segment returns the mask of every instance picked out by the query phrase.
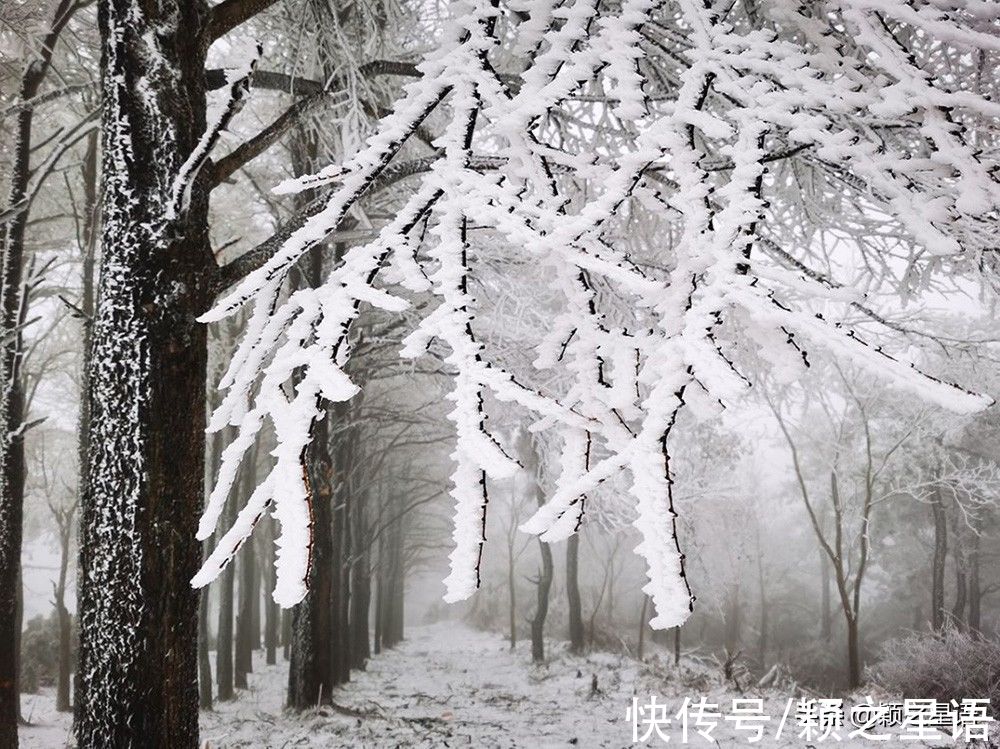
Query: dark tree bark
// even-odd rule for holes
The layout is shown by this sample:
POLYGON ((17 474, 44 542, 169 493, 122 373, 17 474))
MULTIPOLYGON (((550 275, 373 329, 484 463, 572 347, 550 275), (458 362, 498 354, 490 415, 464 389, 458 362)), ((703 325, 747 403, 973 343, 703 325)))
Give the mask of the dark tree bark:
POLYGON ((390 492, 387 515, 393 519, 389 522, 380 540, 377 613, 377 640, 379 648, 378 652, 385 648, 391 648, 403 640, 404 628, 404 611, 405 567, 403 555, 403 549, 405 541, 404 524, 405 519, 399 512, 401 505, 400 498, 390 492))
POLYGON ((533 662, 544 662, 544 626, 548 611, 550 590, 553 578, 553 559, 550 545, 539 540, 541 560, 541 566, 536 586, 536 608, 531 623, 532 657, 533 662))
POLYGON ((196 320, 211 302, 216 266, 207 231, 208 191, 202 179, 193 181, 189 200, 177 205, 175 177, 205 131, 205 69, 207 5, 195 0, 166 0, 157 4, 125 0, 104 0, 98 7, 102 41, 103 161, 103 257, 91 343, 89 470, 83 505, 80 674, 83 681, 75 725, 80 746, 198 747, 197 639, 199 594, 189 585, 200 564, 201 548, 195 536, 203 495, 207 353, 206 327, 196 320))
POLYGON ((741 592, 738 584, 731 584, 727 590, 724 613, 724 646, 728 656, 734 654, 740 649, 743 614, 742 616, 741 592))
MULTIPOLYGON (((567 539, 566 556, 566 576, 568 611, 570 650, 574 653, 580 653, 584 647, 584 629, 581 599, 578 580, 579 558, 579 534, 574 534, 567 539)), ((645 599, 643 608, 645 612, 645 599)))
POLYGON ((759 621, 758 657, 762 668, 766 661, 768 647, 769 629, 769 609, 766 592, 766 580, 764 572, 763 557, 761 551, 761 547, 758 541, 758 558, 757 562, 760 616, 759 621))
MULTIPOLYGON (((544 626, 548 611, 550 590, 552 585, 554 568, 551 547, 539 539, 541 565, 536 581, 536 604, 530 627, 532 648, 532 659, 535 663, 544 661, 544 626)), ((531 483, 529 490, 534 493, 536 502, 540 508, 545 501, 541 480, 541 467, 537 450, 530 437, 524 436, 518 447, 521 454, 525 472, 531 483)))
POLYGON ((220 599, 219 608, 219 619, 216 638, 216 660, 217 696, 220 701, 228 701, 233 699, 235 695, 233 652, 234 569, 230 566, 222 572, 218 586, 220 599))
POLYGON ((861 684, 861 664, 860 637, 858 620, 856 615, 846 615, 848 660, 848 683, 851 688, 855 688, 861 684))
POLYGON ((277 661, 277 648, 280 638, 280 627, 282 620, 282 611, 271 595, 276 583, 276 572, 274 567, 275 555, 275 522, 268 522, 269 531, 266 547, 265 561, 266 567, 264 599, 265 628, 264 644, 265 648, 267 665, 275 665, 277 661))
POLYGON ((385 558, 385 554, 383 542, 383 535, 380 535, 377 544, 377 557, 378 561, 375 574, 375 586, 374 599, 375 603, 374 620, 374 630, 372 644, 372 650, 375 655, 381 654, 382 649, 384 610, 384 576, 382 571, 385 558))
POLYGON ((390 648, 405 640, 405 591, 406 569, 404 554, 405 535, 403 522, 397 522, 394 545, 392 575, 389 588, 389 615, 385 631, 389 639, 390 648))
POLYGON ((967 561, 964 546, 963 519, 959 517, 960 512, 957 498, 953 505, 953 512, 952 525, 954 542, 952 552, 953 561, 955 572, 955 583, 956 597, 951 613, 952 624, 963 632, 967 626, 965 611, 968 598, 967 561))
MULTIPOLYGON (((336 630, 339 619, 339 551, 335 543, 334 506, 334 481, 340 477, 334 466, 334 455, 331 444, 331 422, 334 418, 334 407, 327 406, 323 417, 313 423, 312 440, 306 453, 312 518, 311 559, 306 597, 293 610, 289 654, 290 663, 287 706, 294 709, 303 709, 331 701, 335 678, 334 653, 339 641, 336 630)), ((293 140, 292 151, 293 166, 297 174, 311 173, 317 161, 318 147, 314 137, 300 129, 293 140)), ((323 253, 314 252, 291 271, 290 280, 293 287, 316 287, 323 281, 323 253)), ((308 191, 296 198, 303 207, 316 196, 308 191)))
MULTIPOLYGON (((216 666, 217 696, 220 701, 229 701, 235 697, 233 646, 235 575, 234 565, 230 564, 222 571, 217 586, 219 593, 219 601, 218 624, 216 634, 216 666)), ((235 516, 235 497, 230 496, 227 501, 223 519, 226 528, 230 526, 235 516)))
POLYGON ((369 531, 367 527, 366 509, 368 492, 362 492, 359 496, 354 515, 354 547, 357 551, 352 565, 351 576, 351 666, 355 669, 364 670, 371 655, 369 636, 369 612, 371 601, 371 571, 369 531))
POLYGON ((641 661, 643 658, 644 652, 645 632, 647 628, 647 622, 646 618, 649 599, 647 595, 643 595, 638 624, 637 651, 637 659, 641 661))
MULTIPOLYGON (((252 673, 252 647, 253 603, 257 596, 255 583, 256 573, 256 562, 254 550, 254 539, 250 538, 244 543, 239 552, 240 560, 239 613, 236 618, 236 631, 234 641, 234 684, 237 688, 244 689, 248 688, 247 674, 252 673)), ((251 489, 252 480, 246 482, 246 487, 251 489)), ((252 471, 247 471, 247 475, 252 475, 252 471)))
POLYGON ((352 577, 351 616, 351 630, 352 634, 351 653, 351 664, 353 669, 364 670, 367 662, 371 655, 371 650, 369 636, 369 613, 371 598, 370 575, 368 570, 369 562, 366 555, 356 563, 352 577))
POLYGON ((515 569, 515 560, 512 546, 508 546, 508 587, 509 605, 508 609, 509 627, 509 637, 511 650, 516 647, 517 639, 517 630, 516 611, 517 607, 515 569))
POLYGON ((821 611, 820 636, 825 640, 829 640, 832 635, 831 585, 830 562, 828 557, 824 550, 820 547, 819 552, 821 567, 821 611))
POLYGON ((969 552, 969 579, 968 583, 969 593, 968 629, 976 637, 981 633, 981 607, 982 593, 980 571, 980 538, 978 533, 974 533, 971 540, 969 552))
POLYGON ((282 652, 283 660, 288 661, 290 658, 290 650, 292 635, 293 612, 290 610, 281 610, 281 630, 282 652))
POLYGON ((252 673, 252 651, 262 649, 261 630, 261 569, 259 556, 255 549, 254 556, 254 566, 252 578, 252 585, 253 597, 251 603, 249 638, 250 654, 250 669, 252 673))
POLYGON ((335 606, 334 593, 335 582, 332 516, 333 488, 333 470, 330 459, 328 443, 329 410, 326 416, 313 425, 313 440, 309 447, 307 460, 311 492, 312 528, 311 563, 306 597, 293 609, 287 706, 294 709, 303 709, 331 700, 333 685, 332 650, 335 606))
MULTIPOLYGON (((347 683, 350 679, 351 661, 351 630, 350 617, 351 595, 351 557, 353 552, 352 519, 354 512, 354 493, 351 479, 353 471, 353 444, 354 430, 342 431, 335 442, 334 455, 338 474, 341 478, 334 488, 334 511, 333 515, 334 531, 333 553, 334 585, 334 628, 332 634, 333 654, 333 680, 335 684, 347 683)), ((351 419, 351 403, 336 403, 332 409, 338 424, 349 424, 351 419)))
POLYGON ((210 588, 206 586, 202 591, 199 612, 199 630, 198 634, 199 642, 198 656, 199 668, 199 707, 204 710, 210 710, 213 706, 213 687, 209 647, 209 629, 208 625, 210 597, 210 588))
POLYGON ((58 622, 59 638, 56 710, 60 712, 67 712, 71 711, 70 698, 71 654, 71 615, 65 604, 70 549, 73 530, 73 516, 76 508, 74 507, 61 513, 57 520, 60 539, 60 559, 58 580, 55 586, 55 604, 58 622))
POLYGON ((930 500, 934 530, 934 548, 932 560, 932 576, 931 603, 932 627, 934 631, 939 631, 944 627, 946 614, 944 593, 945 575, 945 568, 947 553, 947 520, 943 497, 940 488, 935 488, 930 500))
MULTIPOLYGON (((210 602, 210 587, 202 589, 199 605, 199 644, 198 651, 199 673, 199 707, 205 711, 213 708, 213 682, 210 655, 210 637, 209 624, 210 602)), ((206 491, 209 491, 216 477, 220 461, 222 446, 221 434, 214 434, 209 442, 207 455, 206 476, 206 491)), ((207 556, 212 552, 213 538, 205 542, 205 555, 207 556)), ((209 404, 214 408, 216 399, 209 397, 209 404)), ((222 607, 220 601, 220 621, 222 607)))

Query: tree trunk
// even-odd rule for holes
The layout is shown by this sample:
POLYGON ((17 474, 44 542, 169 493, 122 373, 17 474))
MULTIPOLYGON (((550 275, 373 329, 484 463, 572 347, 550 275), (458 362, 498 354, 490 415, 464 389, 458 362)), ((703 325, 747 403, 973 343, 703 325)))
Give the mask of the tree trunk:
POLYGON ((351 650, 352 668, 364 670, 367 662, 371 655, 369 637, 369 610, 371 598, 370 581, 367 557, 356 562, 353 574, 351 608, 351 620, 352 642, 351 650))
POLYGON ((233 637, 234 571, 231 564, 221 573, 218 587, 220 596, 219 611, 219 620, 216 639, 216 662, 218 698, 221 702, 234 699, 233 637))
POLYGON ((255 549, 254 558, 254 564, 251 587, 253 596, 251 603, 249 636, 250 658, 250 672, 252 672, 252 652, 262 648, 261 631, 261 570, 259 557, 255 549))
MULTIPOLYGON (((536 607, 531 622, 532 661, 537 662, 544 662, 544 626, 548 611, 550 591, 553 579, 553 558, 550 545, 539 539, 541 566, 536 583, 536 607)), ((539 507, 543 506, 545 501, 542 483, 541 465, 536 447, 529 436, 524 436, 517 448, 521 454, 525 472, 531 483, 529 490, 534 492, 535 499, 539 507)))
POLYGON ((831 574, 829 558, 823 548, 818 548, 819 553, 821 570, 821 611, 820 634, 821 638, 828 641, 832 635, 832 624, 833 618, 831 604, 831 574))
MULTIPOLYGON (((307 450, 306 460, 311 498, 312 525, 311 556, 306 598, 293 609, 289 655, 288 708, 302 709, 330 701, 336 680, 335 654, 339 639, 336 631, 339 620, 339 551, 336 544, 334 518, 335 481, 340 480, 331 439, 331 425, 335 412, 334 407, 324 407, 324 415, 312 425, 312 441, 307 450)), ((299 128, 293 140, 292 158, 295 174, 307 174, 314 170, 318 154, 318 145, 309 132, 299 128)), ((317 287, 323 282, 324 252, 313 252, 290 272, 292 288, 317 287)), ((304 207, 316 196, 308 192, 298 195, 297 207, 304 207)))
POLYGON ((293 625, 293 615, 292 611, 283 609, 281 612, 281 626, 282 656, 284 661, 290 660, 290 648, 292 639, 293 625))
POLYGON ((275 557, 275 521, 268 521, 269 530, 266 556, 265 595, 264 607, 265 621, 265 633, 264 642, 267 665, 275 665, 277 661, 277 648, 279 641, 279 629, 282 622, 282 611, 277 603, 273 599, 271 594, 276 582, 276 573, 274 565, 275 557))
MULTIPOLYGON (((582 605, 578 580, 579 558, 579 546, 580 538, 578 533, 568 537, 566 551, 566 577, 569 629, 570 651, 577 654, 584 649, 584 628, 582 614, 582 605)), ((643 609, 644 614, 646 606, 644 602, 643 609)))
POLYGON ((742 620, 742 611, 739 585, 729 585, 727 592, 724 618, 725 622, 724 645, 727 655, 734 655, 739 649, 741 640, 742 620))
POLYGON ((60 528, 61 552, 59 578, 55 592, 55 603, 58 620, 59 637, 57 690, 56 709, 60 712, 67 712, 71 711, 70 698, 71 654, 71 616, 65 604, 65 597, 72 526, 71 516, 66 519, 66 526, 60 528))
POLYGON ((759 626, 758 655, 761 667, 763 668, 766 661, 768 647, 769 625, 769 611, 766 593, 766 584, 762 559, 758 556, 758 570, 759 604, 760 611, 759 626))
POLYGON ((509 614, 509 637, 511 650, 515 648, 517 639, 516 628, 516 609, 517 605, 516 594, 515 559, 513 553, 513 546, 508 544, 508 570, 509 614))
MULTIPOLYGON (((234 643, 235 650, 234 667, 234 684, 237 688, 244 689, 248 688, 247 674, 252 673, 252 647, 253 603, 257 596, 257 591, 254 583, 256 575, 256 561, 254 551, 254 541, 251 537, 240 549, 240 560, 239 613, 236 618, 236 631, 234 643)), ((247 471, 247 475, 253 475, 253 471, 247 471)), ((252 481, 247 481, 248 486, 252 481)))
MULTIPOLYGON (((81 267, 81 294, 79 306, 84 315, 82 338, 83 358, 80 377, 79 406, 77 444, 78 470, 78 485, 77 489, 78 505, 82 505, 82 496, 88 482, 88 449, 90 425, 89 382, 91 329, 95 308, 94 272, 96 263, 96 246, 98 233, 97 202, 99 180, 98 165, 98 146, 97 133, 88 137, 87 148, 82 167, 84 188, 84 205, 85 215, 81 267)), ((74 703, 79 702, 79 690, 83 680, 78 678, 74 684, 74 703)))
POLYGON ((352 584, 351 611, 351 667, 363 671, 371 654, 369 638, 369 611, 371 600, 371 579, 367 521, 365 513, 368 492, 360 494, 354 515, 354 547, 358 550, 351 571, 352 584))
MULTIPOLYGON (((353 466, 352 434, 341 432, 338 437, 334 451, 338 480, 334 489, 334 544, 333 565, 335 581, 333 647, 333 684, 343 684, 350 680, 351 658, 351 640, 350 617, 351 591, 352 519, 354 512, 354 493, 351 479, 353 466)), ((338 424, 351 423, 351 403, 336 403, 333 410, 338 424)))
POLYGON ((932 584, 931 603, 932 627, 934 631, 939 631, 943 628, 945 621, 945 603, 944 592, 945 570, 947 551, 947 519, 940 488, 936 488, 931 496, 931 507, 934 526, 934 549, 932 561, 932 584))
POLYGON ((80 675, 83 683, 75 727, 80 746, 198 747, 197 635, 199 594, 189 585, 200 564, 201 546, 195 537, 203 496, 207 328, 195 319, 211 304, 216 267, 207 231, 208 194, 203 180, 197 180, 174 219, 167 218, 175 200, 175 175, 205 131, 206 4, 192 0, 152 3, 130 0, 105 0, 98 6, 102 41, 103 161, 103 257, 91 343, 89 472, 83 505, 80 675))
POLYGON ((641 661, 643 659, 644 649, 645 631, 647 627, 646 619, 648 603, 648 595, 643 595, 639 618, 638 627, 637 650, 637 659, 641 661))
POLYGON ((861 660, 858 619, 849 615, 846 619, 847 627, 848 682, 848 687, 852 690, 857 688, 862 684, 861 675, 861 660))
POLYGON ((315 424, 313 441, 308 449, 309 476, 312 495, 312 543, 307 596, 293 610, 288 693, 288 708, 303 709, 331 700, 334 683, 332 658, 335 606, 334 594, 336 573, 334 567, 331 508, 332 504, 332 467, 330 463, 327 433, 329 413, 315 424))
MULTIPOLYGON (((235 695, 233 650, 233 626, 235 575, 234 564, 229 564, 222 572, 217 586, 219 591, 219 602, 218 625, 216 635, 216 664, 217 696, 220 701, 228 701, 233 699, 235 695)), ((227 501, 223 519, 224 527, 230 527, 235 515, 235 497, 230 496, 227 501)))
POLYGON ((951 613, 951 619, 954 625, 960 631, 964 631, 966 627, 965 611, 968 598, 967 571, 967 562, 964 551, 964 535, 962 529, 963 520, 958 517, 959 510, 956 503, 953 518, 953 533, 954 543, 952 553, 955 572, 956 588, 956 597, 951 613))
POLYGON ((674 638, 673 642, 674 648, 674 662, 675 666, 679 665, 681 654, 681 628, 679 626, 674 628, 674 638))
POLYGON ((390 502, 390 517, 394 517, 386 529, 380 555, 380 648, 392 648, 403 639, 404 625, 404 612, 405 572, 403 554, 404 536, 404 517, 396 517, 400 503, 398 497, 391 497, 390 502))
POLYGON ((375 577, 375 601, 373 647, 373 654, 381 654, 382 647, 384 614, 385 584, 385 577, 384 572, 386 555, 384 541, 385 528, 378 538, 377 544, 378 562, 375 577))
POLYGON ((532 659, 535 663, 544 661, 544 626, 548 611, 549 597, 553 576, 553 558, 549 544, 539 540, 539 544, 542 564, 537 582, 536 597, 536 609, 531 623, 532 659))
POLYGON ((201 593, 199 616, 199 631, 198 635, 199 641, 198 657, 199 667, 199 707, 204 710, 211 710, 213 706, 213 688, 211 666, 209 651, 209 629, 208 625, 210 597, 210 588, 206 586, 201 593))
POLYGON ((973 534, 971 541, 969 553, 969 579, 968 583, 969 593, 968 629, 976 637, 981 633, 981 603, 982 595, 980 573, 980 538, 978 534, 973 534))

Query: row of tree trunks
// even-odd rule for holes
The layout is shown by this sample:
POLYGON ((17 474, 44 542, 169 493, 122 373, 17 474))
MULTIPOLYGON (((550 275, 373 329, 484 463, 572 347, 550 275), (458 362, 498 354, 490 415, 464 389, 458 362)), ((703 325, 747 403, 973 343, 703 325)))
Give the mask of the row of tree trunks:
MULTIPOLYGON (((337 404, 328 411, 326 418, 316 424, 309 455, 313 540, 309 587, 306 597, 293 611, 288 697, 288 707, 299 709, 331 701, 334 687, 350 680, 351 670, 364 668, 371 653, 369 612, 372 598, 370 546, 372 541, 367 519, 367 492, 359 492, 353 479, 359 459, 357 453, 359 446, 354 430, 348 427, 356 404, 337 404), (332 424, 339 425, 336 438, 331 437, 332 424)), ((391 634, 386 638, 386 621, 376 614, 376 647, 390 646, 402 638, 402 575, 398 579, 398 627, 395 620, 390 625, 391 634)), ((395 579, 392 604, 386 607, 385 590, 380 574, 377 596, 377 613, 396 608, 395 579)), ((401 532, 393 545, 397 566, 402 569, 404 541, 401 532)), ((385 564, 380 552, 380 565, 385 564)))
POLYGON ((981 627, 981 602, 983 595, 980 576, 980 535, 974 514, 967 518, 960 505, 961 498, 952 491, 951 502, 946 502, 944 490, 939 486, 934 489, 930 501, 934 543, 931 561, 931 626, 934 631, 941 631, 947 626, 953 626, 959 630, 979 634, 981 627), (948 611, 946 600, 946 571, 949 547, 955 576, 955 595, 952 608, 948 611), (949 545, 949 534, 953 540, 949 545))
MULTIPOLYGON (((16 747, 19 712, 20 574, 25 477, 24 446, 24 391, 22 379, 23 350, 21 330, 27 309, 27 300, 22 281, 25 263, 25 243, 29 214, 27 207, 0 225, 0 317, 4 333, 0 348, 0 747, 16 747)), ((28 63, 20 81, 19 100, 26 103, 37 95, 49 71, 54 50, 62 31, 77 8, 74 0, 59 0, 48 32, 42 41, 37 56, 28 63)), ((32 175, 31 160, 35 108, 26 107, 18 111, 7 205, 16 206, 27 198, 32 175)))

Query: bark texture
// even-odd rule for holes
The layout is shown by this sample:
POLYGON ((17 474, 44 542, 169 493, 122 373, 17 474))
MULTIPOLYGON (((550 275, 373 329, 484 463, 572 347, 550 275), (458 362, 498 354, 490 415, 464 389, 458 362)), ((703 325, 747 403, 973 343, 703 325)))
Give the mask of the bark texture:
POLYGON ((102 41, 103 147, 103 255, 92 334, 89 379, 90 430, 82 522, 80 692, 76 723, 77 743, 87 747, 198 747, 198 594, 188 583, 199 567, 202 552, 195 533, 202 502, 205 443, 206 328, 195 319, 209 305, 215 268, 207 231, 207 191, 196 180, 187 203, 171 218, 176 173, 205 131, 206 4, 192 0, 165 0, 157 4, 134 0, 105 0, 98 6, 102 41))

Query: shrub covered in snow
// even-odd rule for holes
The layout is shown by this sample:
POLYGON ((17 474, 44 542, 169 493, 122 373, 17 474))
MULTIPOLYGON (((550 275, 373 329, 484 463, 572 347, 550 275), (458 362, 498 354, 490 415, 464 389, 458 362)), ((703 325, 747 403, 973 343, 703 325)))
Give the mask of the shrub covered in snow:
POLYGON ((932 698, 943 701, 966 698, 990 698, 993 715, 1000 715, 1000 642, 950 628, 941 633, 919 634, 889 642, 882 651, 882 657, 871 673, 872 679, 887 690, 908 698, 932 698))

